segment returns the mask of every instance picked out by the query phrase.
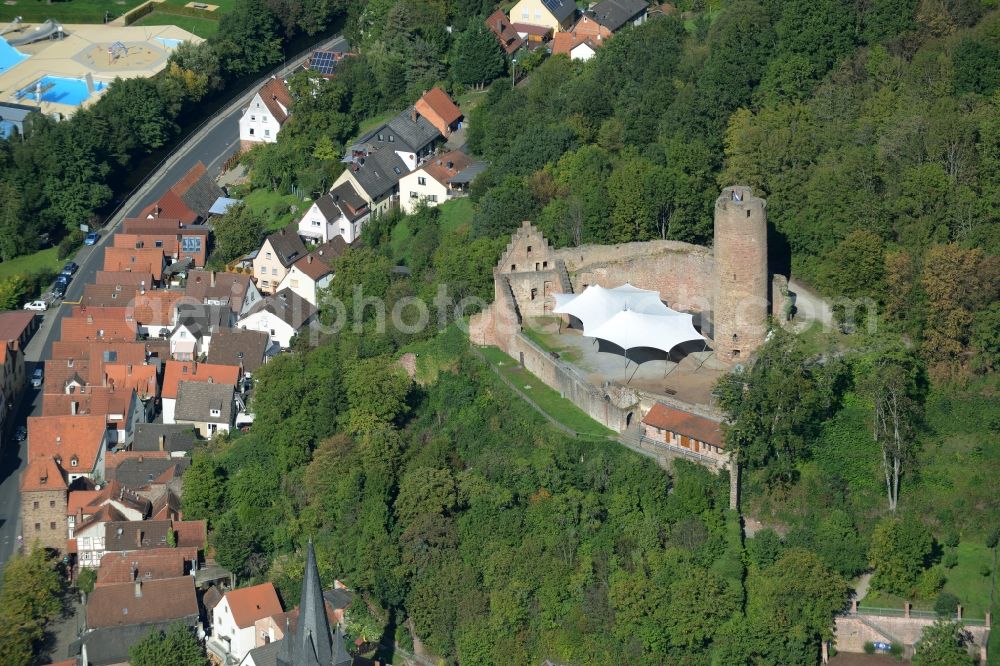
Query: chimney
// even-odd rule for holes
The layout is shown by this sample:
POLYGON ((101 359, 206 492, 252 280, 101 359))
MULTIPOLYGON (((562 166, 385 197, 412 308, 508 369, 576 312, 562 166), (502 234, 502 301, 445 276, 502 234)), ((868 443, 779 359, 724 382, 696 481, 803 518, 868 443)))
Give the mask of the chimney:
POLYGON ((144 280, 142 281, 140 281, 140 294, 144 294, 145 292, 145 284, 144 280))
POLYGON ((134 584, 134 592, 135 598, 142 598, 142 583, 140 578, 138 578, 138 574, 136 571, 136 578, 134 584))
POLYGON ((307 256, 307 263, 311 264, 312 263, 314 258, 311 254, 307 256))
POLYGON ((216 285, 216 274, 213 270, 210 274, 210 287, 214 288, 216 285))
POLYGON ((161 433, 158 437, 158 448, 161 452, 165 450, 165 435, 161 433))
POLYGON ((78 414, 79 407, 79 403, 76 401, 72 401, 71 404, 71 415, 75 416, 76 415, 78 414))
POLYGON ((418 114, 416 109, 415 106, 411 108, 411 118, 412 122, 416 123, 418 118, 418 114))
POLYGON ((137 529, 136 532, 136 546, 137 548, 141 548, 142 544, 142 539, 143 533, 141 529, 137 529))
POLYGON ((129 375, 129 377, 132 373, 132 364, 127 364, 127 375, 129 375))

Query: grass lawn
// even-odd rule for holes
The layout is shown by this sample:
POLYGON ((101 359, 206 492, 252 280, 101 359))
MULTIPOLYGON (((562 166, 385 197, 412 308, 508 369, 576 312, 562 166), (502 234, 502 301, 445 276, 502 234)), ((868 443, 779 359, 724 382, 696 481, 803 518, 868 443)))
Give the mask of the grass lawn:
POLYGON ((463 225, 471 223, 473 212, 473 205, 471 200, 467 197, 453 199, 444 203, 439 207, 440 213, 440 229, 442 234, 449 233, 453 233, 463 225))
POLYGON ((390 239, 390 246, 392 257, 397 264, 408 265, 411 254, 411 247, 412 233, 408 227, 409 217, 404 216, 399 221, 392 229, 390 239))
POLYGON ((125 0, 120 4, 103 0, 67 0, 50 4, 37 0, 17 0, 15 5, 0 5, 0 22, 7 23, 17 16, 22 16, 25 23, 39 23, 51 18, 63 23, 103 23, 106 11, 112 20, 141 4, 144 0, 125 0))
MULTIPOLYGON (((992 566, 992 553, 983 543, 962 541, 957 547, 958 563, 953 569, 945 570, 946 582, 943 590, 951 593, 958 597, 963 607, 963 616, 972 619, 983 619, 990 603, 990 578, 982 575, 981 569, 984 564, 992 566)), ((858 606, 865 608, 903 608, 904 598, 871 590, 858 606)), ((913 610, 933 610, 934 600, 911 600, 913 610)))
POLYGON ((215 34, 218 30, 218 21, 212 19, 171 14, 154 11, 131 24, 135 26, 150 26, 173 25, 192 33, 200 37, 205 38, 215 34))
POLYGON ((400 112, 397 110, 392 111, 387 111, 381 114, 377 115, 362 122, 359 127, 356 138, 359 138, 368 132, 374 129, 382 123, 396 116, 400 112))
POLYGON ((252 191, 243 198, 244 203, 252 210, 262 213, 265 217, 265 227, 269 232, 278 230, 286 226, 303 214, 310 204, 295 195, 285 195, 265 188, 261 188, 252 191))
POLYGON ((4 278, 19 274, 26 274, 39 272, 47 269, 57 273, 66 261, 58 259, 56 246, 32 254, 20 256, 12 260, 0 263, 0 278, 4 278))
POLYGON ((528 371, 518 367, 516 361, 494 346, 481 349, 490 364, 499 367, 501 374, 507 378, 551 417, 562 424, 584 435, 601 437, 615 435, 612 431, 592 419, 570 401, 561 396, 528 371))

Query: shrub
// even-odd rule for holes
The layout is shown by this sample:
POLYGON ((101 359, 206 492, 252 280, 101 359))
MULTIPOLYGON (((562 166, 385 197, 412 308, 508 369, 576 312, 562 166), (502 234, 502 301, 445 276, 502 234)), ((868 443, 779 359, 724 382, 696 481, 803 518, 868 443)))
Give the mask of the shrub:
POLYGON ((873 655, 875 652, 875 648, 874 643, 870 641, 866 641, 864 644, 863 649, 866 654, 873 655))
POLYGON ((60 260, 66 259, 82 245, 85 233, 79 230, 74 230, 65 236, 59 243, 57 247, 57 255, 60 260))
POLYGON ((958 554, 954 551, 948 551, 944 556, 942 560, 943 566, 947 569, 951 569, 958 565, 958 554))
POLYGON ((986 546, 991 549, 996 547, 1000 538, 1000 528, 995 528, 987 535, 986 542, 986 546))
POLYGON ((984 577, 989 577, 991 574, 991 569, 990 565, 986 564, 982 564, 980 568, 980 574, 984 577))
POLYGON ((950 548, 954 548, 958 546, 960 541, 960 534, 956 531, 949 531, 944 538, 944 545, 950 548))
POLYGON ((915 591, 918 597, 927 599, 933 597, 943 586, 945 582, 945 577, 939 567, 931 567, 920 574, 917 583, 915 591))
POLYGON ((943 592, 939 593, 934 604, 934 610, 940 617, 951 617, 957 612, 957 608, 959 604, 959 600, 957 596, 949 592, 943 592))
POLYGON ((890 646, 890 654, 898 659, 902 657, 903 653, 903 647, 901 644, 893 642, 890 646))

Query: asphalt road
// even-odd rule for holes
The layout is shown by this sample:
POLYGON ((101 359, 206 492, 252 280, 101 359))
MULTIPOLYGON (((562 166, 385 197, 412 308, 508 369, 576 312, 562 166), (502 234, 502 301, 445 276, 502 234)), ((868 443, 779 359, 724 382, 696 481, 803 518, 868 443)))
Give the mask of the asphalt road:
MULTIPOLYGON (((210 175, 217 176, 226 160, 236 151, 239 139, 238 122, 242 110, 249 102, 261 84, 262 80, 244 92, 180 144, 162 164, 154 170, 109 220, 97 245, 83 247, 73 259, 80 267, 69 286, 62 304, 52 307, 41 316, 40 326, 25 349, 26 374, 29 378, 37 366, 50 356, 53 341, 58 339, 61 319, 74 302, 79 302, 85 284, 93 282, 97 271, 103 266, 104 247, 125 218, 135 216, 142 209, 160 198, 199 161, 205 164, 210 175)), ((20 501, 20 477, 26 462, 27 442, 16 443, 11 435, 16 427, 25 423, 28 416, 39 416, 42 412, 42 392, 31 387, 29 380, 17 410, 16 418, 9 421, 0 452, 0 569, 11 556, 18 543, 20 501)), ((288 64, 271 73, 284 76, 296 68, 304 56, 304 52, 289 60, 288 64)), ((311 46, 308 51, 329 48, 344 41, 339 35, 311 46)))

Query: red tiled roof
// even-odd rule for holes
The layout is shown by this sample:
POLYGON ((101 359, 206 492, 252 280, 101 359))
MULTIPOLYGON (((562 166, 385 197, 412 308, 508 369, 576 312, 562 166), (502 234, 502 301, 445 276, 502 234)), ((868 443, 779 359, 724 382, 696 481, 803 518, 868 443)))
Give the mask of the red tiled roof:
POLYGON ((103 383, 118 390, 135 390, 139 398, 156 397, 158 390, 156 365, 146 364, 109 364, 104 366, 104 372, 103 383))
POLYGON ((440 184, 445 185, 459 173, 467 168, 472 162, 468 155, 460 151, 456 150, 445 154, 434 157, 427 161, 422 168, 428 175, 440 184))
POLYGON ((552 43, 552 55, 563 54, 570 56, 573 49, 582 44, 586 43, 595 51, 602 46, 602 42, 595 41, 589 35, 581 35, 571 32, 560 32, 555 34, 552 43))
POLYGON ((21 484, 21 492, 61 490, 66 490, 67 486, 63 478, 62 473, 52 458, 47 457, 37 457, 30 461, 22 475, 21 484))
POLYGON ((207 522, 204 520, 191 520, 187 521, 173 521, 173 528, 176 534, 177 546, 182 547, 195 548, 200 550, 205 548, 207 540, 207 522))
POLYGON ((81 509, 85 515, 89 515, 99 503, 104 494, 102 490, 75 490, 68 493, 67 506, 67 515, 76 515, 81 509))
POLYGON ((122 451, 110 451, 106 454, 105 463, 106 476, 111 477, 114 471, 120 464, 126 460, 137 459, 168 459, 171 453, 167 451, 140 451, 124 450, 122 451))
POLYGON ((159 280, 162 275, 164 260, 162 249, 152 248, 139 248, 105 247, 103 270, 108 271, 121 271, 132 270, 152 274, 154 280, 159 280))
POLYGON ((82 473, 88 473, 94 468, 105 441, 106 431, 106 419, 103 415, 70 417, 58 416, 29 417, 27 421, 29 458, 34 458, 39 456, 53 458, 57 456, 61 458, 60 467, 65 470, 72 470, 82 473), (77 466, 72 464, 74 457, 78 460, 77 466))
POLYGON ((134 292, 131 294, 132 300, 132 314, 136 322, 145 325, 159 325, 163 326, 172 324, 178 303, 186 298, 185 292, 180 290, 165 290, 148 290, 143 293, 134 292))
POLYGON ((35 317, 35 312, 19 310, 15 311, 0 312, 0 340, 17 340, 32 323, 35 317))
POLYGON ((523 23, 512 23, 512 27, 518 34, 523 33, 542 37, 546 36, 552 32, 552 27, 541 26, 523 23))
MULTIPOLYGON (((141 217, 123 219, 121 231, 115 237, 116 245, 118 240, 117 236, 124 235, 143 235, 147 234, 158 235, 176 234, 182 229, 189 228, 180 220, 162 216, 155 218, 141 217)), ((201 229, 207 232, 206 228, 201 229)))
POLYGON ((192 224, 198 220, 198 216, 181 198, 172 188, 156 202, 146 207, 140 212, 140 216, 146 218, 162 218, 179 221, 184 224, 192 224))
POLYGON ((285 85, 283 80, 276 78, 271 78, 263 85, 259 91, 259 95, 271 114, 277 121, 282 126, 289 116, 288 110, 292 105, 292 99, 290 93, 285 85))
POLYGON ((323 261, 314 253, 310 254, 296 262, 294 265, 297 269, 310 278, 315 281, 332 272, 330 265, 323 261))
POLYGON ((144 582, 184 576, 186 563, 197 557, 197 551, 192 549, 179 549, 172 548, 146 551, 118 552, 107 553, 101 559, 94 588, 117 584, 134 582, 133 571, 137 572, 139 579, 144 582), (194 554, 187 557, 190 552, 194 554))
POLYGON ((88 598, 86 617, 88 629, 159 622, 198 616, 198 607, 193 576, 184 576, 140 583, 138 594, 134 582, 95 588, 88 598))
POLYGON ((283 610, 272 583, 268 582, 263 584, 229 591, 223 596, 228 602, 235 624, 239 628, 252 627, 256 620, 282 613, 283 610))
POLYGON ((701 442, 719 447, 725 447, 720 422, 676 409, 657 402, 648 413, 641 419, 644 424, 696 439, 701 442))
POLYGON ((100 341, 109 342, 134 342, 136 338, 136 332, 134 322, 101 320, 89 320, 83 317, 63 317, 61 324, 60 337, 62 341, 73 342, 91 341, 96 342, 100 341))
POLYGON ((181 381, 200 381, 207 382, 211 380, 216 383, 225 384, 234 386, 237 384, 240 370, 238 366, 177 361, 170 360, 166 364, 161 394, 162 398, 177 399, 178 386, 181 381))
POLYGON ((507 55, 510 55, 523 45, 524 41, 514 29, 507 17, 502 10, 498 10, 488 18, 485 22, 489 29, 494 33, 501 45, 507 55))
POLYGON ((414 105, 415 110, 439 130, 443 135, 447 135, 450 130, 450 126, 462 117, 462 113, 445 91, 438 87, 434 87, 422 95, 414 105))
POLYGON ((137 287, 143 284, 148 288, 152 287, 153 278, 151 273, 144 273, 140 271, 102 271, 96 273, 94 284, 103 285, 119 285, 123 287, 137 287))

